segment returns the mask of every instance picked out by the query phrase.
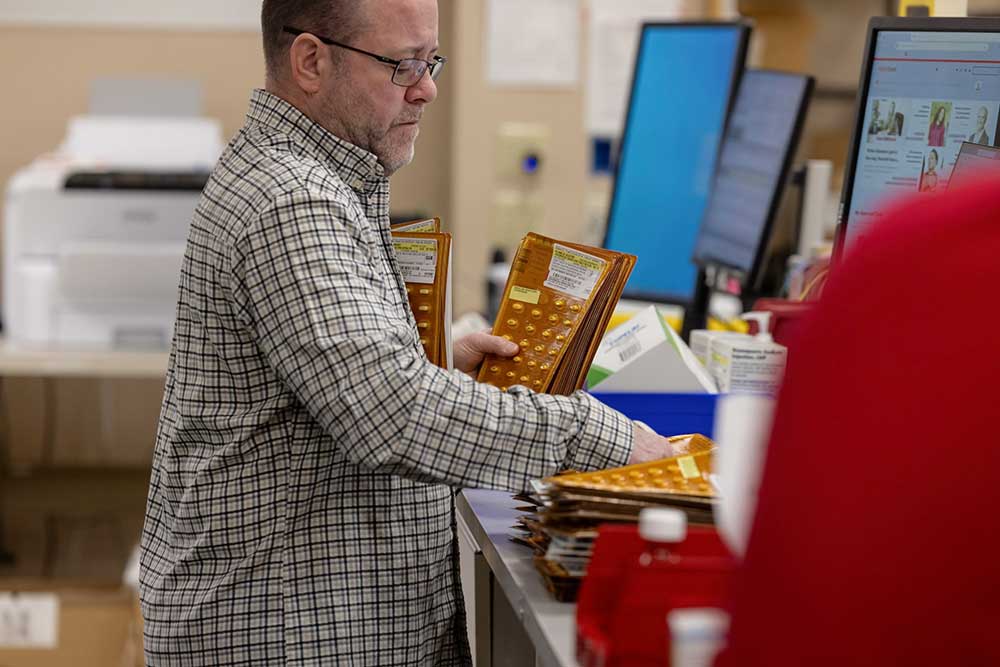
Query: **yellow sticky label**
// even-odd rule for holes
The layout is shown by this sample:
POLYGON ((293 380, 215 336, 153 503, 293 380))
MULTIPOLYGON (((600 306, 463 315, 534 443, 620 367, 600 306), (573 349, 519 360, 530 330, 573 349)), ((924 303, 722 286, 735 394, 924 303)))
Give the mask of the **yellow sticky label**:
POLYGON ((557 244, 553 246, 553 258, 575 264, 591 271, 601 272, 606 262, 599 258, 579 252, 575 252, 557 244))
POLYGON ((695 459, 691 456, 685 456, 677 460, 681 473, 685 479, 690 479, 700 477, 701 473, 697 466, 695 459))
POLYGON ((424 240, 420 239, 408 240, 398 239, 394 239, 393 244, 397 252, 405 252, 432 253, 436 252, 437 244, 435 240, 431 239, 424 240))
POLYGON ((535 305, 539 304, 540 295, 540 291, 536 289, 532 289, 518 286, 512 286, 509 295, 509 299, 523 302, 535 305))

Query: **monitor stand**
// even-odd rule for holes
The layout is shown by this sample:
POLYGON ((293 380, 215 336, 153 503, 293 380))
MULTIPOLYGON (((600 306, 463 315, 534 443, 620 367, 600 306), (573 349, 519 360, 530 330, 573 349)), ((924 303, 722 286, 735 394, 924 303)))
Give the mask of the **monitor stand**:
MULTIPOLYGON (((690 344, 690 331, 707 328, 710 304, 712 296, 719 288, 720 281, 726 280, 726 270, 713 266, 709 267, 701 266, 698 271, 694 294, 692 300, 685 309, 681 338, 690 344)), ((760 295, 759 290, 755 290, 742 284, 739 297, 742 307, 742 312, 749 312, 760 295)))
POLYGON ((709 277, 705 267, 699 267, 696 279, 694 294, 690 303, 685 309, 681 337, 686 343, 690 343, 690 337, 691 331, 706 328, 709 304, 714 287, 709 285, 709 277))

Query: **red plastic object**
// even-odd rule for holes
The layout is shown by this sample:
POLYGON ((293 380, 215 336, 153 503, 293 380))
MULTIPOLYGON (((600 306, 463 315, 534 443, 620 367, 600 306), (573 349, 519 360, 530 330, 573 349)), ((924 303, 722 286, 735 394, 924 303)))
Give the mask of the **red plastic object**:
POLYGON ((637 526, 606 525, 601 527, 592 558, 579 595, 577 613, 577 659, 582 667, 661 667, 669 662, 670 644, 666 615, 674 608, 699 607, 729 608, 729 584, 735 564, 714 528, 689 527, 686 541, 678 545, 666 545, 647 542, 639 537, 637 526))
MULTIPOLYGON (((814 302, 793 301, 775 298, 761 298, 754 302, 752 311, 764 311, 772 313, 771 322, 771 332, 775 342, 788 347, 791 340, 793 340, 804 315, 814 307, 814 302)), ((758 334, 756 322, 750 322, 750 334, 758 334)))

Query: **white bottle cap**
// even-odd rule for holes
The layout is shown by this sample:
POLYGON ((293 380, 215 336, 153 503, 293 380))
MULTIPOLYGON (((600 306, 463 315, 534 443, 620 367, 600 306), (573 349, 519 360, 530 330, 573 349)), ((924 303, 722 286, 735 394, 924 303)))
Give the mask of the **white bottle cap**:
POLYGON ((682 543, 686 538, 687 519, 685 514, 680 510, 671 508, 648 508, 640 510, 639 521, 639 533, 642 538, 648 541, 666 543, 682 543))

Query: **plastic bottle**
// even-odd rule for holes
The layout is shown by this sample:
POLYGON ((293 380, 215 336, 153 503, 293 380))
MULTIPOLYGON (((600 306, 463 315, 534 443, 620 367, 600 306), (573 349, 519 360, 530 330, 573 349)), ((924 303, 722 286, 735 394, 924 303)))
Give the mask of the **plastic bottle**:
POLYGON ((668 508, 648 508, 641 510, 639 517, 639 536, 648 543, 647 548, 640 556, 639 563, 644 567, 652 564, 656 561, 662 561, 670 558, 669 546, 683 543, 687 536, 687 519, 685 514, 680 510, 668 508))
POLYGON ((670 611, 667 616, 671 639, 670 662, 671 667, 712 667, 719 652, 725 645, 729 626, 729 615, 723 610, 716 608, 681 608, 670 611))

